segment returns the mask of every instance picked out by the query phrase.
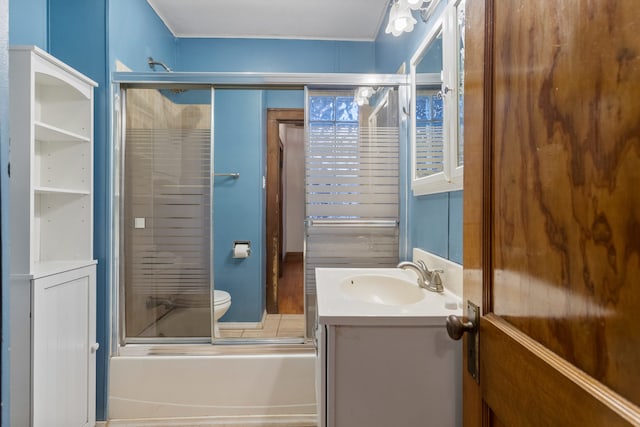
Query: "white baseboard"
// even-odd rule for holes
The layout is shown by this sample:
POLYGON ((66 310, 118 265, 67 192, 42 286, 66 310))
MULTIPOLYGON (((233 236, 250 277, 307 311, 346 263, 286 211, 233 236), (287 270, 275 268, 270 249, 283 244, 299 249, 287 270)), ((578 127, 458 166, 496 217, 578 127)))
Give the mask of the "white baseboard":
POLYGON ((197 417, 161 419, 117 420, 111 420, 106 424, 96 424, 96 427, 222 427, 220 426, 229 427, 235 426, 240 427, 317 427, 317 420, 316 416, 274 416, 270 417, 260 416, 242 416, 238 417, 197 417))

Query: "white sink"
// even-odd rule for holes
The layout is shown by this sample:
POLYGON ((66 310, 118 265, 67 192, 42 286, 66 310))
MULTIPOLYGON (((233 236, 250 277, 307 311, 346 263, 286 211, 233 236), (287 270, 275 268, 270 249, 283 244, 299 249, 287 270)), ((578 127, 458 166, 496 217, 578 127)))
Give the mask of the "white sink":
POLYGON ((377 274, 359 274, 346 277, 340 282, 339 289, 347 295, 358 300, 369 303, 388 305, 405 305, 417 303, 425 297, 425 291, 414 282, 389 275, 377 274))
POLYGON ((431 326, 442 327, 448 315, 453 314, 460 316, 462 312, 459 298, 449 292, 438 293, 427 291, 418 287, 416 274, 412 271, 395 268, 316 268, 317 314, 319 322, 326 325, 415 326, 431 326))

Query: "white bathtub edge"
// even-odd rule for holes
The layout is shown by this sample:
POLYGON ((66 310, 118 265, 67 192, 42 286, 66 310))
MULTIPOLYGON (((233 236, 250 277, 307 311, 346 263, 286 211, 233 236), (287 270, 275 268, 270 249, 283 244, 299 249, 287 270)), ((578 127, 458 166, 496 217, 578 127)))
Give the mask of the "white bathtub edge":
POLYGON ((317 426, 317 416, 280 416, 264 417, 266 416, 252 417, 243 416, 237 417, 197 417, 154 419, 150 419, 121 420, 117 419, 108 421, 108 423, 101 422, 96 424, 96 427, 204 427, 235 426, 250 427, 313 427, 317 426))
POLYGON ((223 420, 246 420, 303 418, 316 417, 315 375, 315 351, 293 354, 192 356, 162 356, 112 357, 110 365, 109 410, 109 420, 143 421, 153 419, 170 420, 181 419, 184 427, 184 419, 223 420))

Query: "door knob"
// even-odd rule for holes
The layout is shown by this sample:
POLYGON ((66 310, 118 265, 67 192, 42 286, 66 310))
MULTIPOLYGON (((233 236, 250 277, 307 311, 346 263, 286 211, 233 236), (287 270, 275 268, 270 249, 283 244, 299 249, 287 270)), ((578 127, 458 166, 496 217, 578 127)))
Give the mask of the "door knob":
POLYGON ((470 374, 477 382, 479 378, 479 360, 478 356, 479 342, 479 330, 478 326, 480 322, 480 312, 479 307, 470 301, 467 301, 467 322, 455 315, 449 315, 446 320, 446 327, 449 337, 455 340, 460 340, 464 333, 468 332, 467 343, 467 369, 470 374))
POLYGON ((446 326, 447 332, 450 338, 454 340, 458 340, 462 337, 465 332, 472 332, 476 330, 476 325, 471 321, 464 321, 455 315, 448 315, 446 322, 446 326))

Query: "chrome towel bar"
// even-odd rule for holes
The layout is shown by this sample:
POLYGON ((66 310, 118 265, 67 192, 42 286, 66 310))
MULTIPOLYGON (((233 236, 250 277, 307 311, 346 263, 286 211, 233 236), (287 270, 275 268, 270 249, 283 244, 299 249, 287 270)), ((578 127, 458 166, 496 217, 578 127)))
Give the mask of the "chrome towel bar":
POLYGON ((366 220, 358 219, 350 220, 316 219, 305 219, 305 225, 318 227, 394 227, 398 226, 398 220, 366 220))

